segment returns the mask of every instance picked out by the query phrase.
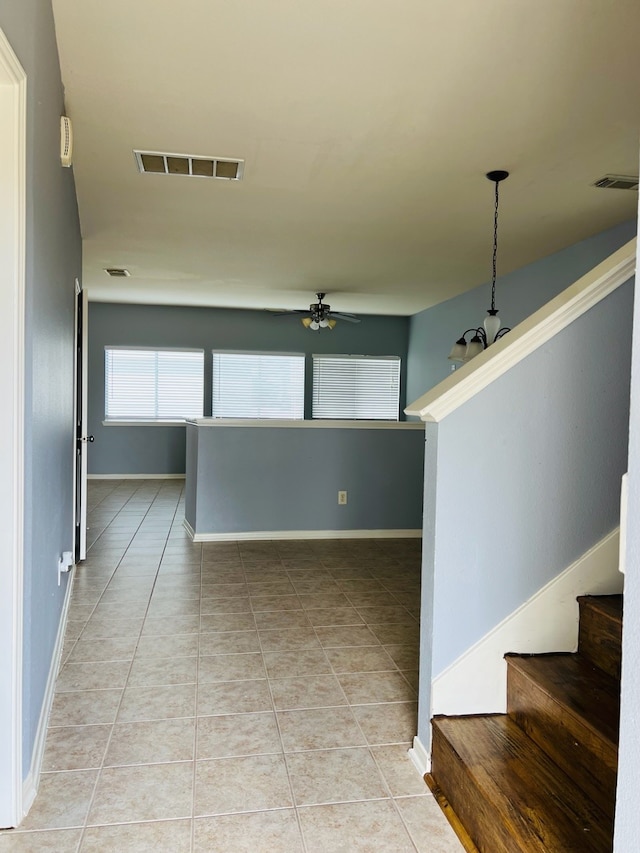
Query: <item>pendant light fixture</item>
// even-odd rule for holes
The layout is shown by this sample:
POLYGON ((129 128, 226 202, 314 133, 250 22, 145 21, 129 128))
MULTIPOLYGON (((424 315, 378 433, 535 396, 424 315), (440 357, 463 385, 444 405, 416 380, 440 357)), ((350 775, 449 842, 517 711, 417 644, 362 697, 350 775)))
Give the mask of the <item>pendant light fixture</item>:
POLYGON ((502 170, 494 170, 486 174, 487 179, 495 183, 495 196, 492 268, 491 306, 484 321, 483 326, 466 330, 462 336, 455 343, 448 357, 453 362, 462 363, 467 362, 509 331, 508 327, 501 327, 501 322, 495 304, 496 272, 497 266, 497 247, 499 196, 499 183, 509 176, 509 172, 502 170), (467 334, 473 334, 468 343, 466 338, 467 334))

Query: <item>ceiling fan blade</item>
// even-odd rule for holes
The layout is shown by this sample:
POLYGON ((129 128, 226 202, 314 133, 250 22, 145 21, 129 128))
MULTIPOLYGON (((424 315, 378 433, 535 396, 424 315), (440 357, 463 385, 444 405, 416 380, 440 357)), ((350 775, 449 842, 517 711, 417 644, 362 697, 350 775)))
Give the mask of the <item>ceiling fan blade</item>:
POLYGON ((303 310, 295 309, 297 310, 292 310, 277 312, 271 312, 272 316, 276 317, 287 316, 294 316, 298 317, 301 315, 308 315, 310 312, 307 310, 303 310))
POLYGON ((338 312, 331 312, 330 316, 335 319, 343 320, 348 322, 355 323, 359 323, 362 321, 354 315, 350 314, 345 314, 338 312))

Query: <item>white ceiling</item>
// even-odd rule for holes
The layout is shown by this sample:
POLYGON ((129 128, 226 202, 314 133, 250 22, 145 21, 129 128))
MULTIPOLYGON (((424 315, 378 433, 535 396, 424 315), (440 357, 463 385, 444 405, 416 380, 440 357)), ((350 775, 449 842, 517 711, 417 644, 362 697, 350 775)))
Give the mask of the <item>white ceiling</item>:
POLYGON ((317 290, 327 291, 333 310, 409 315, 490 279, 494 187, 483 177, 489 169, 508 169, 512 176, 501 186, 499 275, 636 215, 637 192, 595 189, 590 184, 606 173, 637 175, 640 107, 640 2, 634 0, 184 0, 53 0, 67 109, 74 127, 74 167, 84 244, 84 283, 94 300, 265 308, 306 308, 317 290), (244 180, 236 182, 138 174, 132 149, 245 159, 244 180), (128 267, 131 279, 109 279, 103 267, 128 267))

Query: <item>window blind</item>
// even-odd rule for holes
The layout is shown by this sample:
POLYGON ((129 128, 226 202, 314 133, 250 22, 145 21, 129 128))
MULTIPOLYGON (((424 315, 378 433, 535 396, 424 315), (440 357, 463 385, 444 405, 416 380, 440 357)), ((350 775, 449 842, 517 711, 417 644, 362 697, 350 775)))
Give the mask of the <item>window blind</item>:
POLYGON ((313 379, 312 418, 384 420, 399 420, 400 364, 400 359, 395 356, 382 357, 341 355, 313 355, 313 379))
POLYGON ((107 420, 149 421, 154 420, 178 420, 203 416, 204 368, 204 350, 184 350, 105 347, 105 416, 107 420))
POLYGON ((304 388, 305 354, 213 351, 212 394, 212 417, 250 418, 304 419, 304 388))

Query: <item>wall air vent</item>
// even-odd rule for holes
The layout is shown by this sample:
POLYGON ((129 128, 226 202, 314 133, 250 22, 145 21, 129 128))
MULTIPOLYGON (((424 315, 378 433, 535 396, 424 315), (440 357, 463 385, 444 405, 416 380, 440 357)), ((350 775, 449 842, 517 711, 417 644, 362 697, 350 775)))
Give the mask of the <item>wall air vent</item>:
POLYGON ((598 180, 593 185, 594 187, 633 190, 637 191, 639 184, 639 178, 631 176, 607 175, 598 180))
POLYGON ((129 277, 130 273, 128 269, 122 268, 105 268, 105 272, 112 277, 129 277))
POLYGON ((243 178, 244 160, 214 157, 206 157, 178 154, 133 150, 138 170, 143 173, 212 178, 237 181, 243 178))
POLYGON ((60 149, 61 165, 68 168, 72 166, 73 144, 73 137, 71 121, 67 116, 61 116, 60 123, 61 136, 60 149))

